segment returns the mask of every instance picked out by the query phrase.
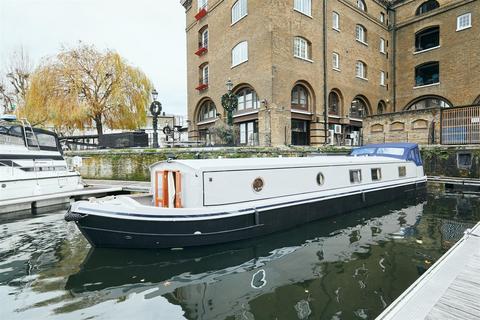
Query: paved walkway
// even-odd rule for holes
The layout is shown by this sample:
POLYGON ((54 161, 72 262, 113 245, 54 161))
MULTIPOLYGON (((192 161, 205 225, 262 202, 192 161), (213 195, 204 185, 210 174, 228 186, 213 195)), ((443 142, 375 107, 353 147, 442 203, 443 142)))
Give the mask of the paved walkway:
POLYGON ((413 319, 418 320, 423 319, 434 320, 441 319, 480 320, 480 222, 475 227, 470 230, 426 272, 386 309, 377 319, 393 319, 397 320, 413 319))
POLYGON ((109 180, 102 180, 84 179, 83 181, 91 186, 100 187, 122 187, 123 191, 134 192, 143 192, 150 193, 150 182, 134 181, 109 180))

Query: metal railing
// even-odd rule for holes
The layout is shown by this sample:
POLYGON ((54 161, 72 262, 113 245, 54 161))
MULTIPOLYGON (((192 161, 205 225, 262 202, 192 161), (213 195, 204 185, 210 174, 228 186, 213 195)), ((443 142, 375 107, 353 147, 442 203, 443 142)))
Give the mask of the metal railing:
POLYGON ((441 109, 441 144, 449 145, 476 144, 480 144, 480 104, 472 105, 441 109))

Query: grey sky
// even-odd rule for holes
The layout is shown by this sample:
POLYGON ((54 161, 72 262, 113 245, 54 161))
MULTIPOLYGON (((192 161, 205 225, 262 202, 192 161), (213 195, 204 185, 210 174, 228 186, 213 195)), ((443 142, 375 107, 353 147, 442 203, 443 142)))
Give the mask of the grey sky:
POLYGON ((21 46, 27 51, 33 63, 37 64, 42 57, 56 54, 62 46, 74 46, 80 41, 94 45, 100 49, 108 48, 117 51, 132 64, 142 69, 152 81, 158 92, 164 109, 167 113, 186 114, 186 87, 185 18, 184 9, 177 0, 0 0, 0 69, 4 68, 10 55, 21 46))

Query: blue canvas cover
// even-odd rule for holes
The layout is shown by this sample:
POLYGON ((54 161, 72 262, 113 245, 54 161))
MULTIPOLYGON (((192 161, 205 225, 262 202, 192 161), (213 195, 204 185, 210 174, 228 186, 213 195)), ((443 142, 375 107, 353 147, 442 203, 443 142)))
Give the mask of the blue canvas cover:
POLYGON ((414 143, 385 143, 383 144, 371 144, 356 148, 351 151, 350 156, 383 156, 395 158, 409 161, 413 161, 418 166, 422 166, 422 161, 419 150, 418 145, 414 143))

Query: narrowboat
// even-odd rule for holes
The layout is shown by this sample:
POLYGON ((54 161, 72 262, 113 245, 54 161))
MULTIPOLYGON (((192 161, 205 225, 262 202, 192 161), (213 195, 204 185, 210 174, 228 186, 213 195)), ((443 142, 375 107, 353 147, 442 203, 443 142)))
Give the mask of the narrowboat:
MULTIPOLYGON (((1 115, 0 120, 0 213, 21 210, 30 207, 30 199, 34 197, 39 198, 62 194, 81 189, 84 187, 79 173, 69 169, 63 156, 63 152, 57 136, 53 131, 32 127, 26 119, 17 120, 15 115, 1 115), (24 208, 23 204, 29 204, 24 208)), ((53 205, 53 201, 44 201, 45 205, 53 205)), ((39 206, 43 205, 40 200, 39 206)))
POLYGON ((354 149, 349 155, 285 158, 213 159, 191 160, 169 160, 156 163, 150 167, 152 187, 151 194, 146 196, 119 196, 75 202, 65 216, 66 221, 74 221, 83 234, 94 247, 141 248, 172 248, 208 245, 256 237, 291 228, 302 224, 402 197, 405 192, 414 192, 425 187, 427 178, 424 173, 418 145, 409 143, 390 144, 368 145, 354 149))

